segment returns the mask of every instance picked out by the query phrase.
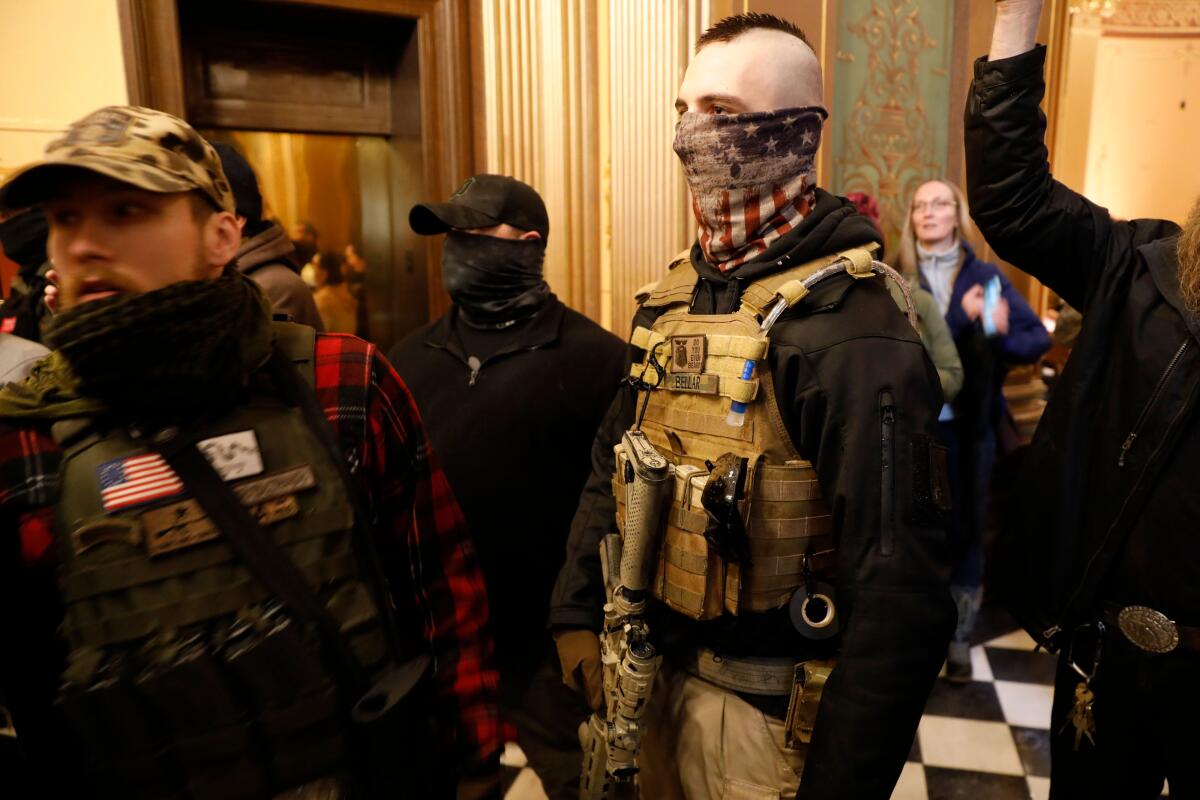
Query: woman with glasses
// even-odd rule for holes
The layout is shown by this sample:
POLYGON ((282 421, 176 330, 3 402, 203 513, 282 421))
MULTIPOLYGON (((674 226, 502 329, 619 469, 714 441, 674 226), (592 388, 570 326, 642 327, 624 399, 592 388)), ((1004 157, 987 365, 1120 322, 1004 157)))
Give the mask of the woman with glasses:
POLYGON ((960 683, 972 680, 969 640, 981 602, 983 566, 981 545, 987 495, 996 448, 996 429, 1007 410, 1001 389, 1009 365, 1035 363, 1052 344, 1041 321, 1020 294, 995 265, 977 258, 968 240, 975 235, 963 192, 955 185, 938 179, 921 185, 915 193, 900 243, 899 264, 905 275, 933 295, 957 347, 964 373, 964 384, 954 402, 945 404, 938 419, 943 439, 950 451, 952 488, 955 508, 951 533, 957 552, 950 586, 959 611, 958 625, 948 651, 947 678, 960 683))

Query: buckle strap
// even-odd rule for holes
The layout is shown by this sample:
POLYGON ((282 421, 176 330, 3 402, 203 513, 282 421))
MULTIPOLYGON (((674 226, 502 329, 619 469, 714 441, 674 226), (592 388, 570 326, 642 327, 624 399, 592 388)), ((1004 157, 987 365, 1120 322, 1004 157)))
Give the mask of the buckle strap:
POLYGON ((702 647, 697 650, 694 657, 685 666, 686 671, 719 687, 730 691, 761 696, 784 696, 791 695, 795 678, 796 663, 793 659, 781 658, 737 658, 717 655, 714 651, 702 647))
POLYGON ((1125 640, 1144 652, 1159 655, 1181 650, 1200 653, 1200 627, 1180 625, 1162 613, 1146 606, 1136 605, 1125 606, 1106 602, 1100 616, 1103 623, 1120 631, 1125 640))

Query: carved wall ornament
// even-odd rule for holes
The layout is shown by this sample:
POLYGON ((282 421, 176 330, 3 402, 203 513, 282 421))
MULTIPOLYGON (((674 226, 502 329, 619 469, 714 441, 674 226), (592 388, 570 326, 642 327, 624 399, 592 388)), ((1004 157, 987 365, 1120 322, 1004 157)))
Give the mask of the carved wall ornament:
POLYGON ((931 124, 921 93, 919 57, 926 51, 936 49, 940 44, 928 34, 921 17, 920 3, 913 0, 876 0, 859 20, 849 23, 847 30, 867 45, 867 79, 857 97, 845 127, 841 153, 836 162, 844 168, 841 193, 861 191, 877 196, 885 235, 889 242, 897 241, 908 210, 908 200, 923 181, 942 173, 941 165, 935 160, 931 124))
POLYGON ((1174 34, 1182 30, 1192 30, 1200 32, 1200 0, 1113 0, 1114 7, 1113 13, 1104 20, 1104 28, 1129 28, 1170 30, 1174 34))

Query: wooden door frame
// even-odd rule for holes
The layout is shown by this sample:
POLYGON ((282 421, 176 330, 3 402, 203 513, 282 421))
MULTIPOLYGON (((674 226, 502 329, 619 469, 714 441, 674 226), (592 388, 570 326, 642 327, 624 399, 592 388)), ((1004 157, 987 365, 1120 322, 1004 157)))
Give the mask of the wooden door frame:
MULTIPOLYGON (((415 21, 419 56, 421 131, 426 190, 432 198, 445 198, 477 169, 473 79, 479 70, 472 59, 472 12, 470 0, 260 0, 409 18, 415 21)), ((130 104, 156 108, 180 116, 186 113, 181 41, 177 0, 117 0, 130 104)), ((435 317, 449 306, 441 281, 438 247, 430 246, 428 255, 427 282, 429 316, 435 317)))

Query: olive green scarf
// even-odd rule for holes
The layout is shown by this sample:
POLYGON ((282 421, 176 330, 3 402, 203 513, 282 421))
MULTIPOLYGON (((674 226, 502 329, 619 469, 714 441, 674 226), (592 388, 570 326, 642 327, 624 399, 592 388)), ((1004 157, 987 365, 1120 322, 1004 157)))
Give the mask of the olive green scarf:
POLYGON ((218 279, 179 282, 158 290, 136 295, 120 295, 83 304, 55 316, 46 332, 46 343, 55 351, 37 364, 27 380, 0 389, 0 418, 57 419, 112 413, 130 422, 166 424, 203 416, 228 408, 243 396, 251 375, 268 357, 273 339, 268 302, 255 282, 229 268, 218 279))

